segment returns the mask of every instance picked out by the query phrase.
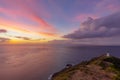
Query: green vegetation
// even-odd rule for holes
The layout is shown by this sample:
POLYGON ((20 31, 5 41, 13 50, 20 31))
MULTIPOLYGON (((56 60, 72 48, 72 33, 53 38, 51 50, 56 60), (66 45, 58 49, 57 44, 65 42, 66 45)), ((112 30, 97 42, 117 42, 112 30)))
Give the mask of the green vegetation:
POLYGON ((120 59, 112 56, 108 57, 104 55, 99 57, 94 58, 89 61, 84 61, 79 64, 69 68, 66 68, 59 72, 54 74, 52 78, 52 80, 76 80, 72 77, 75 76, 77 75, 75 74, 79 75, 77 78, 79 80, 85 80, 87 79, 82 79, 84 78, 84 74, 90 78, 89 80, 95 80, 93 79, 92 78, 93 77, 95 77, 97 80, 100 76, 102 77, 98 80, 106 79, 107 80, 107 79, 112 80, 120 80, 120 59), (80 75, 79 74, 83 75, 81 79, 80 75), (90 77, 91 75, 91 78, 90 77))
POLYGON ((113 64, 109 67, 111 67, 111 71, 115 72, 117 75, 115 78, 115 80, 120 80, 120 59, 115 57, 110 57, 105 59, 104 60, 104 61, 112 63, 113 64))

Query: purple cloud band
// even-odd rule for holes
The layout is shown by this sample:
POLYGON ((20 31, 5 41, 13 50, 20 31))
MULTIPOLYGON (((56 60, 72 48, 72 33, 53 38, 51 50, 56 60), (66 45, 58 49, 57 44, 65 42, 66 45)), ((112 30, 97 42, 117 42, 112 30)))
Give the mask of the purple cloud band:
POLYGON ((8 31, 4 29, 0 29, 0 33, 6 33, 8 31))
POLYGON ((99 19, 94 19, 90 17, 85 21, 81 24, 80 28, 72 33, 62 36, 65 38, 76 39, 92 38, 96 38, 107 37, 111 37, 120 35, 120 12, 116 12, 118 13, 115 13, 111 15, 105 17, 97 18, 99 19))
POLYGON ((14 36, 17 38, 25 40, 32 40, 30 38, 26 37, 18 36, 14 36))
POLYGON ((11 39, 7 38, 0 37, 0 42, 4 43, 2 42, 7 42, 11 39))

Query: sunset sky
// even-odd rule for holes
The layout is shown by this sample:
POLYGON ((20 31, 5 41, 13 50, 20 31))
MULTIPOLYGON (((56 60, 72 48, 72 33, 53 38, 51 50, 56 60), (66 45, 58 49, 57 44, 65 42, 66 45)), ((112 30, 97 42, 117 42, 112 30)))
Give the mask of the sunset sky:
POLYGON ((120 44, 120 0, 0 0, 0 43, 38 43, 50 41, 52 40, 54 42, 60 43, 64 41, 66 44, 66 39, 68 43, 69 42, 84 44, 120 44))

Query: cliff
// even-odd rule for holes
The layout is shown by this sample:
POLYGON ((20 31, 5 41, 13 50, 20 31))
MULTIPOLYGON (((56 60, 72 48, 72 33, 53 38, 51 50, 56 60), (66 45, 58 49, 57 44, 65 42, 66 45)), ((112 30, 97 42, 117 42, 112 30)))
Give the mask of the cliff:
POLYGON ((53 75, 51 80, 120 80, 120 59, 116 57, 112 56, 103 55, 92 59, 89 61, 84 61, 77 65, 68 67, 69 66, 68 64, 67 68, 64 69, 59 72, 58 72, 53 75))

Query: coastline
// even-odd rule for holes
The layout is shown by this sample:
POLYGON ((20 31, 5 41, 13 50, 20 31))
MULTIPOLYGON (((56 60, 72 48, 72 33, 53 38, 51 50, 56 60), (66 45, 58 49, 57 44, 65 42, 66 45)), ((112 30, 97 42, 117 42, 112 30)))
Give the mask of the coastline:
POLYGON ((107 55, 109 54, 104 54, 106 55, 102 55, 98 57, 92 58, 92 59, 88 61, 84 61, 76 65, 68 67, 67 65, 65 68, 58 72, 53 74, 50 80, 82 80, 80 79, 84 80, 88 80, 86 77, 90 78, 89 79, 90 80, 118 80, 120 79, 119 74, 120 76, 120 69, 119 71, 120 65, 120 58, 119 58, 112 56, 108 55, 110 56, 107 55), (117 61, 119 63, 116 63, 117 61), (79 75, 81 74, 82 76, 79 75), (115 60, 116 62, 114 62, 115 60), (111 61, 112 60, 114 61, 111 61), (113 67, 114 66, 116 67, 113 67))

